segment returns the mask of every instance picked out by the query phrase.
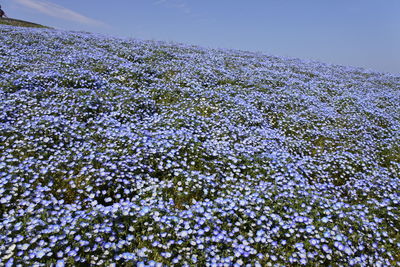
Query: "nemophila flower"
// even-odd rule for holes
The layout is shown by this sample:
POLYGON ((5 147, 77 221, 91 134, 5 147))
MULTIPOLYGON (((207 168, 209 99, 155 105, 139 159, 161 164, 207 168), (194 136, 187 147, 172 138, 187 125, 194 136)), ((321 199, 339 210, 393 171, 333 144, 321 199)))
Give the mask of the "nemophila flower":
POLYGON ((323 234, 325 238, 330 238, 331 236, 331 232, 329 231, 325 231, 323 234))
POLYGON ((45 257, 46 252, 44 250, 40 250, 36 252, 35 255, 38 259, 41 259, 44 255, 45 257))
POLYGON ((65 265, 65 261, 63 260, 59 260, 57 261, 55 266, 58 267, 64 267, 65 265))
POLYGON ((324 252, 328 253, 330 250, 329 246, 325 244, 321 246, 323 247, 322 248, 324 252))
POLYGON ((319 244, 319 240, 314 238, 309 241, 311 245, 315 246, 319 244))
POLYGON ((294 245, 298 250, 302 250, 304 246, 304 244, 302 243, 297 243, 294 245))
POLYGON ((388 264, 398 261, 395 228, 398 219, 398 146, 398 75, 383 74, 359 69, 270 56, 242 51, 209 49, 180 44, 112 38, 100 35, 49 30, 34 30, 1 26, 0 49, 6 53, 0 56, 0 151, 0 202, 1 206, 0 231, 3 242, 0 246, 0 258, 3 263, 35 265, 74 261, 84 265, 124 264, 128 262, 158 266, 150 258, 162 255, 164 265, 255 265, 255 260, 299 264, 323 264, 327 261, 365 265, 376 263, 388 264))

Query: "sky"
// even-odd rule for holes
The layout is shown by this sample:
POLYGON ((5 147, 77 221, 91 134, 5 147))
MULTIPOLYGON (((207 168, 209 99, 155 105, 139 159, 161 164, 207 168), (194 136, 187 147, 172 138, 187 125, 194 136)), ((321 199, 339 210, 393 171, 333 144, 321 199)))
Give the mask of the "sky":
POLYGON ((229 48, 260 52, 271 55, 298 58, 342 65, 362 67, 381 72, 400 73, 400 0, 253 0, 121 0, 115 1, 93 0, 0 0, 3 9, 9 17, 25 20, 61 29, 94 32, 139 39, 171 41, 215 48, 229 48))

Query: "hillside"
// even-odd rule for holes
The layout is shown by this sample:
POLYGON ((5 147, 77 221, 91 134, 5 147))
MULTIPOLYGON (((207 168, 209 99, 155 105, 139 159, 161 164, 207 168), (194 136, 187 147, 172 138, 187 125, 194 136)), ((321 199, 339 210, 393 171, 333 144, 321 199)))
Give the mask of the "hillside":
POLYGON ((0 26, 0 211, 0 265, 7 263, 30 265, 38 264, 101 265, 151 265, 235 266, 296 265, 395 265, 400 263, 400 75, 377 73, 361 69, 271 56, 243 51, 203 48, 189 45, 115 38, 94 34, 0 26))
POLYGON ((0 18, 0 25, 4 25, 15 26, 23 27, 40 28, 48 28, 48 27, 38 24, 21 20, 9 18, 0 18))

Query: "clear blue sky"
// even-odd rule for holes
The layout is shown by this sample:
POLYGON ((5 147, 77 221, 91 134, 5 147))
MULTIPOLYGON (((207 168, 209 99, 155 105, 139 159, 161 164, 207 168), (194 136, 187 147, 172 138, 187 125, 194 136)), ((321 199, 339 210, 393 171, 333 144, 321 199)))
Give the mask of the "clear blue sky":
POLYGON ((400 0, 236 0, 120 0, 116 1, 88 0, 0 0, 1 4, 9 17, 23 19, 63 29, 79 30, 104 33, 119 36, 180 42, 218 48, 234 48, 253 51, 260 51, 266 54, 318 60, 322 62, 363 67, 384 72, 400 73, 400 0))

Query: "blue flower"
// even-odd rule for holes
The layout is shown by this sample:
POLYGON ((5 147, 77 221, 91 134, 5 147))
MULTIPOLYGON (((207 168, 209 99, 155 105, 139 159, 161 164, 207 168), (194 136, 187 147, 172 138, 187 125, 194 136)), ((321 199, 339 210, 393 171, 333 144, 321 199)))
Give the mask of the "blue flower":
POLYGON ((56 263, 56 267, 64 267, 65 265, 65 261, 63 260, 58 260, 56 263))
POLYGON ((323 265, 327 262, 340 262, 345 265, 392 264, 399 245, 392 227, 398 220, 400 164, 398 160, 399 126, 399 76, 340 66, 270 56, 242 51, 202 48, 188 45, 107 37, 96 34, 74 33, 50 29, 26 29, 0 25, 2 33, 0 43, 0 176, 1 232, 0 257, 3 265, 55 265, 66 265, 71 260, 76 265, 123 265, 129 262, 144 266, 162 266, 150 258, 161 257, 164 265, 256 265, 265 261, 323 265))

